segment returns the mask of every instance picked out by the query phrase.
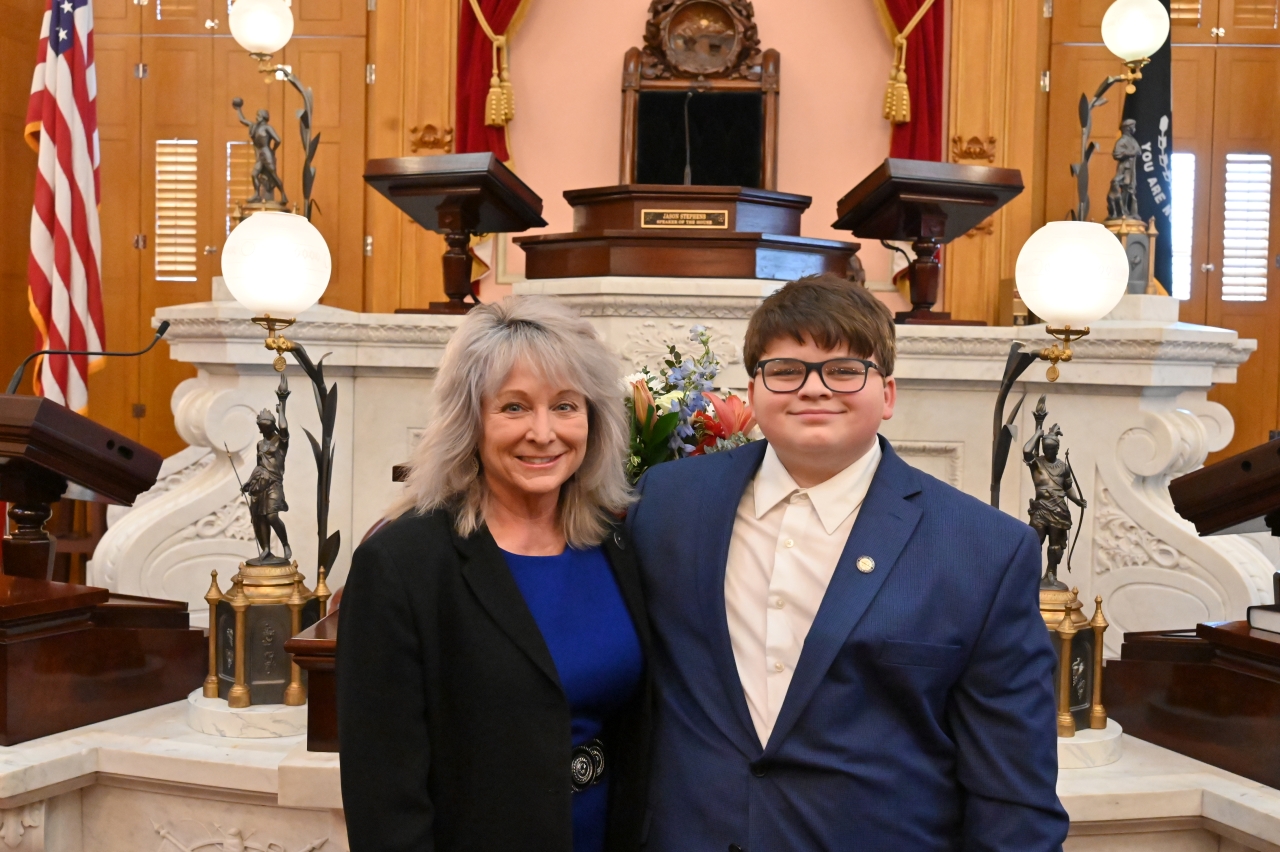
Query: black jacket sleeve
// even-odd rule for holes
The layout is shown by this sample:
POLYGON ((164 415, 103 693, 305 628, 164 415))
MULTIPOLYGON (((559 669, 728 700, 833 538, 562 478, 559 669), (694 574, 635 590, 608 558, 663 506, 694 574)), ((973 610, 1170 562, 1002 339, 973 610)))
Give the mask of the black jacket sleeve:
POLYGON ((351 852, 432 852, 434 807, 428 792, 429 743, 423 670, 424 656, 405 573, 406 569, 373 539, 356 550, 340 607, 337 659, 337 695, 342 791, 351 852))

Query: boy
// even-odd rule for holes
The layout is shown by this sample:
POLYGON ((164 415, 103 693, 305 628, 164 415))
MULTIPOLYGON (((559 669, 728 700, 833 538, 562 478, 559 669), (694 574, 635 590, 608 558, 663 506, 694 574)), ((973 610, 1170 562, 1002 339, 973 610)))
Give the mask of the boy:
POLYGON ((1056 795, 1055 655, 1038 609, 1040 551, 1031 528, 905 464, 876 431, 893 414, 895 329, 888 310, 862 287, 827 274, 792 282, 764 301, 749 323, 744 346, 749 398, 766 442, 654 468, 638 484, 642 499, 629 516, 654 630, 653 669, 658 691, 647 849, 665 852, 1009 850, 1023 852, 1059 851, 1069 825, 1056 795))

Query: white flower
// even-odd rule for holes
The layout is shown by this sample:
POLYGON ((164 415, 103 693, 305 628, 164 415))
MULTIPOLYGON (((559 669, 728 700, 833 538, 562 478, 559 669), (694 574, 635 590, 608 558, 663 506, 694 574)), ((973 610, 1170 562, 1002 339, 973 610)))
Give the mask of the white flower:
POLYGON ((685 398, 685 391, 680 389, 655 397, 655 405, 659 410, 666 409, 670 410, 677 406, 685 398))
POLYGON ((629 392, 635 382, 642 382, 649 383, 649 379, 644 372, 635 372, 624 377, 622 381, 624 390, 629 392))

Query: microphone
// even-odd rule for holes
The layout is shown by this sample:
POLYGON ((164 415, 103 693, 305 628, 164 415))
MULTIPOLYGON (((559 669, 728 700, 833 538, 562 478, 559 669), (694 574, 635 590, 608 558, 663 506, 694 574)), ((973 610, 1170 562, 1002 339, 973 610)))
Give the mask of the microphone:
POLYGON ((35 358, 42 355, 70 355, 124 357, 132 357, 144 354, 151 350, 160 340, 170 327, 170 322, 166 320, 161 322, 152 341, 143 349, 132 352, 126 352, 58 350, 43 350, 32 353, 18 366, 7 387, 5 393, 11 395, 15 393, 20 385, 27 365, 35 358))
POLYGON ((686 95, 686 99, 684 103, 684 117, 685 145, 686 161, 683 176, 683 183, 686 187, 692 185, 691 176, 691 149, 689 119, 689 103, 694 94, 694 90, 689 90, 686 95))

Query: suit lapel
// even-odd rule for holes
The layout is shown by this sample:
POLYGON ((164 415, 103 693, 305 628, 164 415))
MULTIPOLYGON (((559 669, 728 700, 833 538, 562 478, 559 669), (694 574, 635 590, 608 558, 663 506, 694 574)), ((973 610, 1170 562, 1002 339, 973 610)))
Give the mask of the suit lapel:
POLYGON ((690 531, 691 536, 700 537, 702 542, 694 568, 698 573, 699 599, 703 624, 708 625, 708 637, 713 666, 719 679, 725 702, 719 706, 728 712, 715 714, 716 723, 744 754, 752 758, 759 755, 761 748, 740 681, 728 628, 724 588, 727 558, 738 506, 742 495, 757 471, 765 453, 766 441, 756 441, 733 453, 732 463, 719 478, 708 477, 703 505, 709 507, 703 521, 690 531))
POLYGON ((775 752, 796 722, 828 671, 837 654, 862 617, 889 575, 920 520, 922 510, 907 498, 919 491, 918 480, 913 470, 897 457, 887 442, 882 442, 883 456, 805 642, 794 674, 765 751, 766 756, 775 752), (857 561, 864 556, 874 559, 874 570, 865 574, 857 568, 857 561))
POLYGON ((506 634, 557 687, 563 689, 552 657, 539 628, 500 550, 487 529, 481 529, 465 539, 454 533, 454 544, 465 559, 462 571, 465 580, 483 607, 506 634))

